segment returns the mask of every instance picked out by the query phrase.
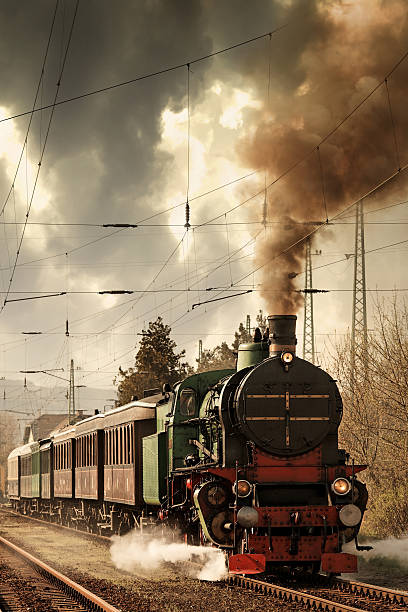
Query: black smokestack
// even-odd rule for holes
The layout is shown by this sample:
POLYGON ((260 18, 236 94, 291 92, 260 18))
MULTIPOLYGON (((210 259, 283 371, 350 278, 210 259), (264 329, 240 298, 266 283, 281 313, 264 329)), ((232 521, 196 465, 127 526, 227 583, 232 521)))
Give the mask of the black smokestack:
POLYGON ((297 318, 296 315, 272 315, 268 317, 270 333, 270 356, 275 356, 284 350, 288 350, 295 353, 297 341, 296 336, 296 322, 297 318))

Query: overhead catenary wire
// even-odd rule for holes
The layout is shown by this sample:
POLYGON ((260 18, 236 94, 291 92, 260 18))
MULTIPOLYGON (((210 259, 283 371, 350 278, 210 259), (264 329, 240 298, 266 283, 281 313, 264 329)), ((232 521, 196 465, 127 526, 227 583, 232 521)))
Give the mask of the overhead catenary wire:
MULTIPOLYGON (((356 205, 356 203, 371 196, 398 176, 408 169, 408 163, 403 166, 391 174, 356 200, 347 206, 341 211, 329 219, 329 223, 335 220, 343 213, 349 210, 356 205)), ((308 238, 316 233, 322 227, 326 227, 326 223, 322 225, 319 225, 284 249, 250 272, 239 279, 234 285, 238 284, 243 280, 254 273, 258 271, 279 257, 285 254, 295 247, 303 242, 308 238)))
MULTIPOLYGON (((57 106, 65 104, 99 94, 151 78, 165 74, 205 60, 260 40, 277 33, 288 26, 284 24, 266 33, 245 40, 216 51, 188 61, 152 72, 124 81, 119 82, 105 87, 89 91, 82 94, 61 100, 56 103, 57 106)), ((0 120, 0 123, 7 121, 29 114, 32 111, 24 111, 0 120)), ((54 105, 50 104, 34 109, 34 113, 51 108, 54 105)))
MULTIPOLYGON (((313 267, 312 270, 313 271, 324 268, 343 262, 347 262, 355 256, 353 252, 340 259, 313 267)), ((393 243, 380 246, 373 249, 367 250, 364 251, 365 255, 380 251, 391 247, 406 243, 408 242, 408 238, 404 240, 393 243)), ((301 276, 305 272, 301 272, 296 276, 301 276)))
MULTIPOLYGON (((14 190, 15 183, 24 153, 25 150, 26 154, 26 165, 27 163, 27 144, 33 118, 35 112, 35 108, 40 90, 41 85, 43 81, 48 54, 51 42, 57 13, 59 4, 59 0, 56 0, 52 17, 51 24, 45 51, 44 54, 42 65, 31 111, 24 113, 30 115, 25 137, 14 175, 12 180, 12 184, 3 204, 0 213, 0 217, 4 212, 5 208, 11 195, 14 190)), ((28 205, 28 184, 27 186, 27 207, 28 205)), ((27 167, 26 169, 26 178, 27 176, 27 167)))
MULTIPOLYGON (((312 230, 270 258, 265 262, 259 266, 243 276, 232 285, 235 287, 239 286, 241 282, 275 260, 288 252, 314 234, 322 227, 326 227, 326 224, 320 224, 312 230)), ((333 221, 350 209, 359 201, 369 197, 402 173, 407 170, 408 164, 405 164, 404 166, 395 171, 367 192, 357 200, 348 205, 342 210, 334 215, 331 219, 327 220, 330 222, 333 221)), ((184 317, 188 312, 182 315, 178 320, 184 317)), ((223 290, 218 294, 220 295, 225 291, 223 290)))
MULTIPOLYGON (((230 181, 191 198, 190 197, 190 202, 206 196, 226 187, 257 174, 260 171, 256 170, 245 175, 230 181)), ((126 228, 121 227, 114 231, 78 246, 68 250, 68 254, 71 254, 108 238, 125 230, 126 228)), ((185 205, 185 201, 183 201, 147 217, 131 225, 137 227, 142 227, 144 222, 171 211, 177 208, 185 205)), ((16 265, 20 267, 64 256, 66 255, 67 251, 65 251, 55 254, 31 260, 16 265)), ((88 226, 105 227, 109 225, 103 224, 76 224, 66 224, 75 226, 80 225, 88 226)), ((54 223, 31 222, 32 225, 64 225, 64 224, 54 223)), ((7 268, 0 268, 0 270, 4 270, 11 269, 11 265, 7 268)), ((20 224, 27 225, 30 223, 25 221, 20 224)), ((165 224, 166 228, 169 224, 165 224)))
MULTIPOLYGON (((32 191, 30 200, 26 216, 26 221, 28 221, 35 193, 41 167, 46 147, 55 110, 55 103, 56 103, 65 66, 71 41, 79 4, 79 0, 77 0, 74 11, 64 56, 56 87, 54 98, 54 104, 51 111, 42 148, 32 191)), ((26 229, 26 224, 25 224, 20 238, 8 286, 7 292, 0 310, 0 314, 2 313, 7 303, 7 300, 12 284, 26 229)))

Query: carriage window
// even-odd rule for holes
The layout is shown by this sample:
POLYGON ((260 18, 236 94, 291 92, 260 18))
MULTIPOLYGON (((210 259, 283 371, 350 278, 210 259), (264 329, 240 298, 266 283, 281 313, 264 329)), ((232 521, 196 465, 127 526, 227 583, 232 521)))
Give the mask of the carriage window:
POLYGON ((119 440, 118 459, 118 464, 121 465, 123 464, 123 457, 122 459, 123 451, 123 427, 120 427, 119 430, 119 440))
POLYGON ((181 392, 180 399, 180 414, 183 416, 194 416, 196 404, 195 393, 193 389, 185 389, 181 392))
POLYGON ((122 447, 121 438, 121 429, 120 426, 117 430, 117 465, 120 465, 121 463, 121 445, 122 447))
POLYGON ((126 436, 126 463, 129 464, 130 464, 130 427, 131 426, 127 425, 125 430, 126 436))
POLYGON ((120 429, 120 463, 122 466, 125 462, 124 449, 124 437, 125 429, 123 425, 120 429))
POLYGON ((44 473, 48 473, 50 470, 50 455, 49 451, 43 451, 40 453, 41 463, 41 472, 44 473))

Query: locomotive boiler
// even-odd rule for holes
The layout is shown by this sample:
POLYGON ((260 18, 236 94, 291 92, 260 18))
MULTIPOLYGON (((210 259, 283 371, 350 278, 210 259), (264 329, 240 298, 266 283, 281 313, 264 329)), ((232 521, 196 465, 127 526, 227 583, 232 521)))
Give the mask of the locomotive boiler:
POLYGON ((356 476, 367 466, 355 465, 338 445, 338 429, 342 416, 342 400, 335 381, 320 368, 296 356, 295 315, 269 316, 269 331, 263 335, 257 329, 253 342, 239 346, 236 368, 193 374, 172 387, 165 383, 162 392, 152 390, 142 398, 103 414, 98 414, 54 433, 47 439, 13 450, 9 458, 8 492, 14 507, 23 512, 105 533, 119 533, 149 525, 165 524, 176 528, 190 544, 216 546, 226 552, 230 572, 250 574, 268 571, 281 566, 334 573, 357 571, 356 556, 342 551, 343 544, 357 538, 367 501, 366 487, 356 476))

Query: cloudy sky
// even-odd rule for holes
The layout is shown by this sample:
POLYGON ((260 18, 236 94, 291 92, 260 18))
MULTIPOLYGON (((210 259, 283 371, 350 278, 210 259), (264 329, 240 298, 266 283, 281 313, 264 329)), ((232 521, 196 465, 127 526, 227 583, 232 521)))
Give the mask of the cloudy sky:
MULTIPOLYGON (((245 314, 297 312, 299 344, 302 340, 302 300, 293 291, 304 284, 302 242, 285 256, 278 255, 321 223, 346 210, 335 223, 313 234, 313 266, 326 266, 314 272, 314 286, 333 291, 315 297, 316 342, 319 353, 351 326, 353 259, 344 256, 354 251, 354 209, 348 207, 407 163, 407 59, 384 80, 407 50, 408 19, 403 1, 360 0, 356 2, 299 0, 226 1, 204 0, 80 0, 76 13, 76 0, 4 1, 0 7, 0 205, 1 297, 11 300, 62 292, 69 295, 6 303, 0 314, 0 375, 8 379, 24 378, 20 370, 65 368, 72 356, 78 368, 77 383, 106 389, 107 396, 112 397, 112 379, 118 368, 132 365, 142 328, 160 314, 171 327, 178 346, 186 349, 191 364, 195 362, 200 338, 207 349, 225 339, 230 342, 245 314), (61 72, 57 102, 119 84, 123 85, 30 114, 9 118, 32 110, 37 91, 36 108, 53 104, 61 72), (193 304, 249 289, 252 293, 192 308, 193 304), (329 137, 325 138, 368 95, 367 101, 329 137), (190 230, 184 229, 187 192, 190 203, 190 230), (126 229, 101 227, 117 223, 137 224, 138 228, 126 229), (254 41, 198 61, 194 61, 256 37, 254 41), (109 290, 136 291, 128 295, 98 295, 109 290), (50 42, 42 79, 41 72, 49 38, 50 42), (138 81, 137 77, 162 72, 138 81)), ((406 179, 403 171, 366 201, 366 250, 380 249, 367 255, 367 287, 389 297, 383 289, 407 289, 406 266, 408 216, 406 179)), ((30 375, 28 385, 54 383, 47 375, 30 375)), ((369 292, 369 310, 376 296, 369 292)))

